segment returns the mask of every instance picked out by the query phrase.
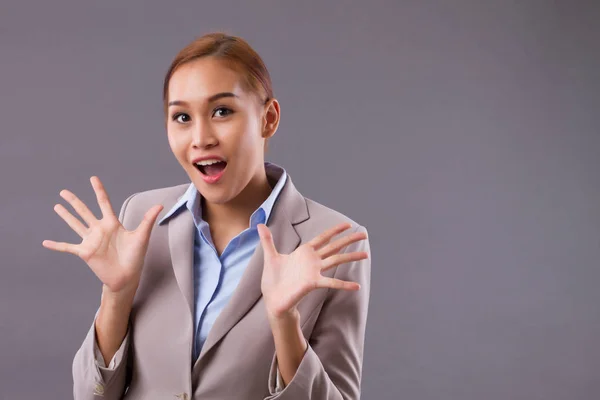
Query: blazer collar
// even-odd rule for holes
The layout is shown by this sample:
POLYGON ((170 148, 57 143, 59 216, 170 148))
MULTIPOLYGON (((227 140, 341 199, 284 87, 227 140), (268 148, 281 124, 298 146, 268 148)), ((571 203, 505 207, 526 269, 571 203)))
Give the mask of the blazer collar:
MULTIPOLYGON (((227 333, 231 328, 237 324, 259 299, 262 295, 260 287, 263 267, 263 249, 259 242, 238 285, 227 304, 216 319, 209 333, 194 367, 200 363, 204 355, 214 347, 227 333)), ((290 254, 300 243, 301 239, 294 226, 308 219, 309 215, 305 199, 295 187, 289 174, 274 206, 269 219, 266 224, 272 232, 275 245, 279 253, 290 254)), ((189 305, 189 318, 193 320, 194 301, 193 290, 193 258, 195 227, 192 214, 188 213, 179 213, 169 219, 168 224, 168 239, 173 269, 179 287, 189 305)), ((180 185, 180 192, 178 198, 164 205, 166 210, 170 209, 183 195, 188 185, 180 185)), ((276 181, 279 177, 277 169, 267 167, 267 174, 270 179, 276 181)))

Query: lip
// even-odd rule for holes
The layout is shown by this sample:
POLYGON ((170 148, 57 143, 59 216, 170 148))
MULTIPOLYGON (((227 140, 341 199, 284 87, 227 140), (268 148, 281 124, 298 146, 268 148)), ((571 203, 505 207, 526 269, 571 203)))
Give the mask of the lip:
MULTIPOLYGON (((226 171, 227 167, 227 163, 221 172, 219 174, 211 176, 208 176, 202 173, 199 169, 194 163, 193 167, 197 170, 201 177, 206 183, 213 184, 218 182, 222 177, 226 171)), ((200 161, 201 159, 198 160, 198 161, 194 161, 196 162, 200 161)), ((207 159, 206 157, 203 159, 207 159)), ((223 161, 225 160, 220 160, 223 161)))
POLYGON ((193 163, 191 164, 195 164, 198 162, 210 159, 216 159, 225 162, 227 161, 222 157, 217 155, 206 155, 208 156, 203 156, 194 158, 191 162, 193 163))
POLYGON ((213 176, 208 176, 203 174, 198 170, 199 173, 204 181, 210 184, 213 184, 219 181, 224 174, 226 170, 227 166, 218 174, 213 176))

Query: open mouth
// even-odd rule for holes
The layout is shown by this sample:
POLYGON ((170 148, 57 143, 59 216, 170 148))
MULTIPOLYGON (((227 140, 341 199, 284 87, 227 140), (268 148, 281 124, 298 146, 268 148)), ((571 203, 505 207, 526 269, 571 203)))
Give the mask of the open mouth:
POLYGON ((208 165, 203 165, 195 164, 195 166, 200 172, 201 173, 206 176, 216 176, 222 172, 225 168, 228 162, 222 161, 208 165))

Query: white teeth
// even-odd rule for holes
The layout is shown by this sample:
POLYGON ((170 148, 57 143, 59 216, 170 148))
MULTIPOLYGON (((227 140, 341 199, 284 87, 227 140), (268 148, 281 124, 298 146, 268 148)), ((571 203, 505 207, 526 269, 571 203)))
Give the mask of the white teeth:
POLYGON ((216 160, 204 160, 196 163, 196 165, 200 165, 204 166, 211 165, 222 161, 218 160, 214 159, 216 160))

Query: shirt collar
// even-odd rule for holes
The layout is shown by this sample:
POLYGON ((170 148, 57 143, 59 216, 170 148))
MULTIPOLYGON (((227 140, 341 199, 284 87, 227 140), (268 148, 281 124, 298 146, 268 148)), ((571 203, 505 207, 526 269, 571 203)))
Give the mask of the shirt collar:
MULTIPOLYGON (((284 168, 276 164, 269 162, 265 162, 264 164, 268 176, 278 178, 277 182, 267 199, 263 202, 259 208, 252 213, 249 223, 251 229, 262 223, 266 224, 269 219, 272 209, 285 183, 287 177, 287 173, 284 168)), ((192 214, 194 221, 197 227, 202 222, 201 201, 201 196, 193 183, 191 183, 185 192, 175 204, 162 218, 158 223, 160 225, 180 210, 182 210, 184 205, 192 214)))

